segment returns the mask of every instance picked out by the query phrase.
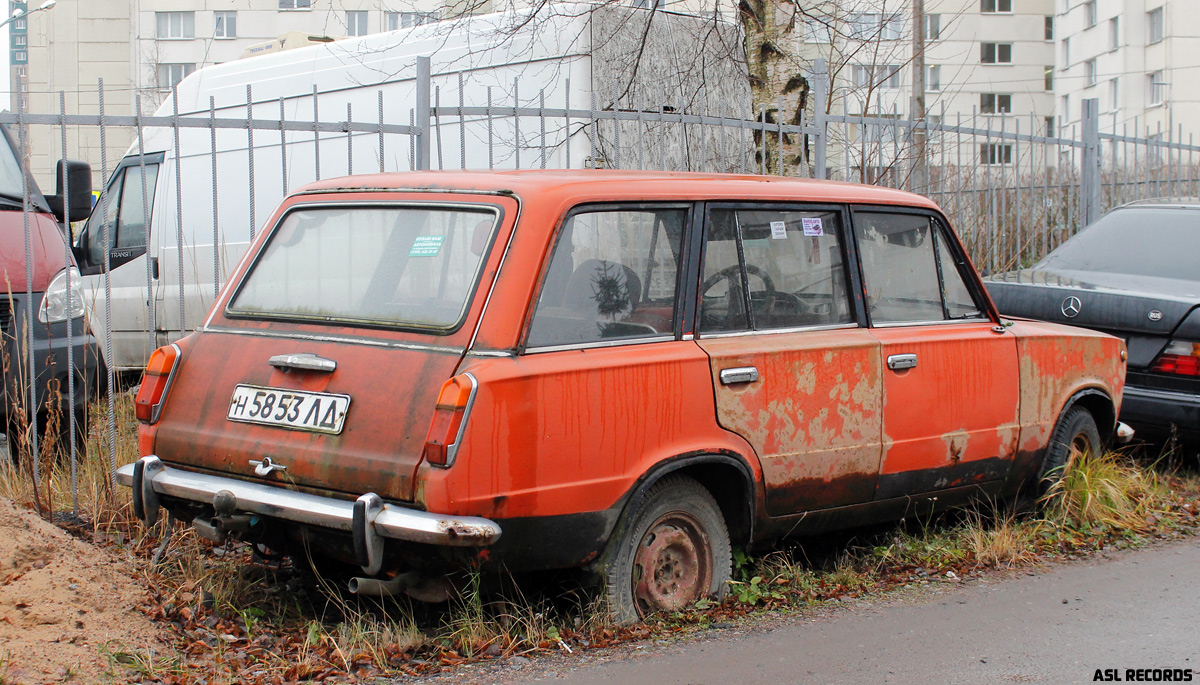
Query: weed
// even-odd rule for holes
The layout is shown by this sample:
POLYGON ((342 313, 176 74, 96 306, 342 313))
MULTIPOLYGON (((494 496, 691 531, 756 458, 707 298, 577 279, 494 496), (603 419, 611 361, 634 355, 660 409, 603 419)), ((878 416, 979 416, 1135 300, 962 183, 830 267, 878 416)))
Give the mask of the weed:
POLYGON ((739 602, 750 605, 756 605, 766 599, 782 600, 784 597, 783 593, 764 585, 762 576, 754 576, 748 582, 730 581, 735 595, 739 602))
POLYGON ((1161 511, 1162 492, 1156 475, 1151 470, 1139 468, 1117 452, 1097 454, 1081 453, 1069 466, 1062 477, 1052 485, 1042 499, 1048 518, 1055 523, 1077 529, 1094 527, 1129 530, 1137 532, 1144 531, 1151 525, 1146 518, 1161 511))

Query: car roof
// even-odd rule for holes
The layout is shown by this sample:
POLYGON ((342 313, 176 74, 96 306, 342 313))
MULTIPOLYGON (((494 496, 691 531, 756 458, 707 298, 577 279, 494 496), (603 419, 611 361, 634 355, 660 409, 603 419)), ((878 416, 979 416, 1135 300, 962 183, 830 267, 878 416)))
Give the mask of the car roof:
POLYGON ((343 177, 315 182, 298 189, 294 194, 323 193, 334 191, 444 191, 512 194, 520 198, 569 197, 574 202, 692 200, 758 200, 895 205, 938 209, 936 204, 923 196, 895 189, 851 183, 777 176, 675 172, 608 170, 506 170, 502 171, 434 171, 402 172, 343 177))
POLYGON ((1150 198, 1132 201, 1114 208, 1111 211, 1121 210, 1135 208, 1163 208, 1186 209, 1200 209, 1200 198, 1192 197, 1163 197, 1159 198, 1150 198))

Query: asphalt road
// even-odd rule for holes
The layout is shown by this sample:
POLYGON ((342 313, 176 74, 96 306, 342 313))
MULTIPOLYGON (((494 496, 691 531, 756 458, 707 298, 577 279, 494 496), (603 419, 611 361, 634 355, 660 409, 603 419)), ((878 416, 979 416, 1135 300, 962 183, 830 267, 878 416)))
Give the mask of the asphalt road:
POLYGON ((1123 682, 1128 682, 1126 669, 1193 669, 1192 680, 1200 682, 1200 540, 1192 539, 1142 550, 1058 565, 1052 569, 947 586, 910 598, 874 600, 816 617, 785 619, 773 629, 716 631, 708 637, 688 644, 629 647, 603 656, 536 660, 518 669, 501 667, 481 675, 488 682, 520 683, 529 682, 693 684, 732 685, 746 683, 917 683, 1092 682, 1097 669, 1116 669, 1123 682))

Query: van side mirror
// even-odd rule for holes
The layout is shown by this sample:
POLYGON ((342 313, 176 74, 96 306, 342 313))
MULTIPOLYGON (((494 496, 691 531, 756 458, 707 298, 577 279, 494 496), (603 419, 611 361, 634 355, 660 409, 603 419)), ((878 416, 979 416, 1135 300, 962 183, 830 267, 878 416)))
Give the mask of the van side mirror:
POLYGON ((60 222, 65 221, 67 215, 66 210, 69 206, 69 215, 72 221, 85 220, 92 211, 92 172, 89 164, 83 161, 62 159, 58 161, 56 171, 56 194, 46 196, 47 202, 54 214, 60 222), (68 188, 70 197, 64 198, 64 184, 68 188))

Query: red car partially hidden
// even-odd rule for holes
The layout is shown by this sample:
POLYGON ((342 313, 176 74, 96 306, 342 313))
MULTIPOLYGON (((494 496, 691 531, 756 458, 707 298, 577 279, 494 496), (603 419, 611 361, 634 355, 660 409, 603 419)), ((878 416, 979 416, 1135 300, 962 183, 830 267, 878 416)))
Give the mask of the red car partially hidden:
POLYGON ((895 190, 827 182, 747 176, 603 171, 531 171, 488 173, 404 173, 328 180, 305 187, 286 199, 196 334, 154 353, 137 399, 142 459, 119 472, 147 524, 165 507, 216 540, 235 535, 279 549, 308 548, 361 565, 356 592, 427 595, 439 576, 467 565, 510 571, 584 566, 599 574, 618 617, 628 619, 721 593, 730 575, 731 545, 761 546, 785 536, 899 517, 920 502, 942 508, 973 497, 1010 495, 1115 435, 1125 371, 1123 342, 1107 335, 1045 323, 1001 321, 943 214, 927 199, 895 190))

